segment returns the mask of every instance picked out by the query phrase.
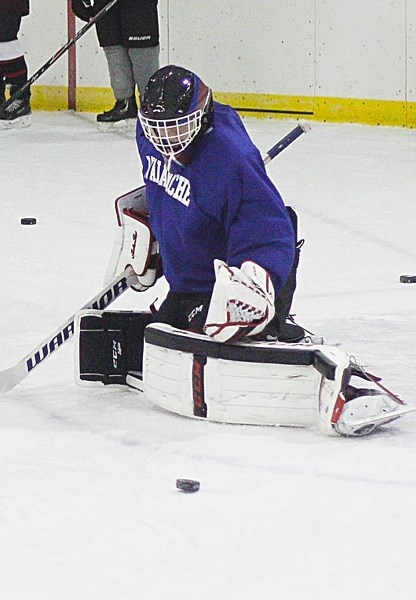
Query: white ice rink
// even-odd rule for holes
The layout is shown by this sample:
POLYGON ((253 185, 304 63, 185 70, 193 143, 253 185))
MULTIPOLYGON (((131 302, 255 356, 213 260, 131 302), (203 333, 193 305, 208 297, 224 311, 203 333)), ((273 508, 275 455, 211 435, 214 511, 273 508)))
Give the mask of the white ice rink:
MULTIPOLYGON (((0 400, 0 599, 14 600, 413 600, 416 596, 416 414, 407 416, 363 439, 324 438, 314 430, 223 425, 189 420, 153 408, 137 392, 78 388, 73 379, 72 340, 0 400), (175 490, 177 477, 194 478, 201 482, 200 492, 188 496, 175 490)), ((416 285, 399 284, 399 274, 416 274, 416 131, 402 129, 311 123, 312 131, 295 142, 269 165, 268 171, 287 203, 298 209, 301 237, 305 238, 294 308, 298 321, 330 343, 338 343, 405 400, 416 403, 416 285)), ((30 129, 0 132, 0 263, 1 267, 0 370, 15 363, 102 288, 102 278, 112 246, 115 198, 142 183, 134 139, 126 134, 98 132, 91 117, 60 113, 34 113, 30 129), (21 217, 37 217, 37 226, 20 226, 21 217)), ((295 125, 295 121, 246 120, 247 128, 263 153, 295 125)), ((112 307, 116 309, 145 308, 164 288, 142 295, 128 291, 112 307)))

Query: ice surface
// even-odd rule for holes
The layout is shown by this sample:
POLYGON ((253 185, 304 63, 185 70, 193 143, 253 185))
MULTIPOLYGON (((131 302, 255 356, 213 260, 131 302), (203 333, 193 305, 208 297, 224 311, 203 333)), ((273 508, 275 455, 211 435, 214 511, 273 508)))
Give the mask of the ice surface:
MULTIPOLYGON (((73 381, 72 341, 68 343, 0 401, 0 597, 9 600, 248 600, 253 598, 295 600, 414 600, 415 592, 414 550, 416 535, 416 416, 411 414, 364 439, 323 438, 314 430, 221 425, 184 419, 153 408, 138 393, 78 388, 73 381), (200 492, 188 496, 175 490, 178 477, 200 480, 200 492)), ((416 133, 407 129, 312 123, 312 129, 272 162, 267 169, 286 201, 299 212, 300 235, 305 238, 294 310, 300 323, 354 355, 405 400, 416 402, 416 285, 399 284, 399 274, 416 274, 416 133)), ((31 129, 0 132, 0 175, 1 187, 0 258, 2 273, 0 370, 14 364, 102 288, 102 279, 112 244, 115 198, 142 183, 133 135, 98 132, 92 119, 67 113, 33 113, 31 129), (20 226, 21 217, 37 217, 37 226, 20 226)), ((246 120, 247 127, 263 153, 294 126, 294 121, 246 120)), ((113 304, 114 308, 144 308, 165 290, 162 286, 141 296, 129 291, 113 304)))

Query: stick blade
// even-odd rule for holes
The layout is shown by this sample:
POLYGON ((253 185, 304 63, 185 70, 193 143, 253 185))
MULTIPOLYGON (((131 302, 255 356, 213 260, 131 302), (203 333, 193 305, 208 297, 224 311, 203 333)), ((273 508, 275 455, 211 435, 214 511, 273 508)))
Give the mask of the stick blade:
POLYGON ((0 372, 0 394, 7 393, 17 385, 27 374, 25 364, 22 360, 21 362, 0 372))

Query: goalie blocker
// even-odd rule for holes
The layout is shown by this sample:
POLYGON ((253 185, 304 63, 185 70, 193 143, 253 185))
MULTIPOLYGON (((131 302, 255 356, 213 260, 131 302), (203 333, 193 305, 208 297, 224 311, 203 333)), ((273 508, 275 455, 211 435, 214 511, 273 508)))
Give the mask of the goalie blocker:
POLYGON ((83 385, 122 384, 143 391, 149 401, 167 410, 184 416, 226 423, 307 427, 316 426, 325 434, 355 436, 368 434, 380 425, 393 421, 408 412, 416 410, 416 406, 405 403, 381 385, 377 379, 352 362, 347 354, 338 348, 325 345, 261 342, 226 344, 220 343, 207 336, 176 329, 164 324, 151 323, 151 313, 83 311, 76 318, 76 380, 83 385))
POLYGON ((127 267, 131 267, 134 273, 130 282, 130 287, 137 292, 143 291, 154 285, 156 279, 162 275, 162 267, 159 252, 158 243, 150 229, 148 209, 146 195, 146 187, 144 185, 117 198, 115 204, 117 223, 112 251, 105 275, 104 282, 106 284, 127 267))

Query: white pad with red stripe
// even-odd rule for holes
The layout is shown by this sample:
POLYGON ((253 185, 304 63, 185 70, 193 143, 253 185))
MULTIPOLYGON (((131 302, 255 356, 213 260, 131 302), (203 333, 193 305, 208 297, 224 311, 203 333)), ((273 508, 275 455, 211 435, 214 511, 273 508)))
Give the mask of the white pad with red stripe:
POLYGON ((259 265, 251 261, 245 261, 240 268, 230 267, 223 261, 215 260, 214 265, 216 280, 204 329, 205 333, 212 337, 217 341, 224 342, 239 339, 247 335, 254 335, 260 332, 274 316, 274 289, 269 275, 266 270, 259 265))
POLYGON ((356 377, 357 370, 348 355, 339 347, 310 344, 287 344, 280 342, 240 342, 233 344, 221 344, 206 336, 175 329, 168 325, 155 323, 146 326, 144 356, 144 377, 137 387, 134 383, 134 374, 127 383, 144 391, 148 400, 162 408, 185 416, 227 423, 317 427, 324 434, 333 436, 342 435, 352 436, 365 435, 380 425, 393 421, 408 412, 415 411, 416 406, 403 402, 362 369, 364 379, 356 377))
POLYGON ((158 253, 158 244, 150 229, 147 208, 145 185, 117 199, 115 207, 117 219, 117 224, 113 249, 107 268, 105 276, 105 282, 111 281, 117 274, 121 272, 129 265, 133 268, 134 274, 131 286, 135 291, 143 291, 152 286, 156 280, 156 262, 155 258, 158 253))

